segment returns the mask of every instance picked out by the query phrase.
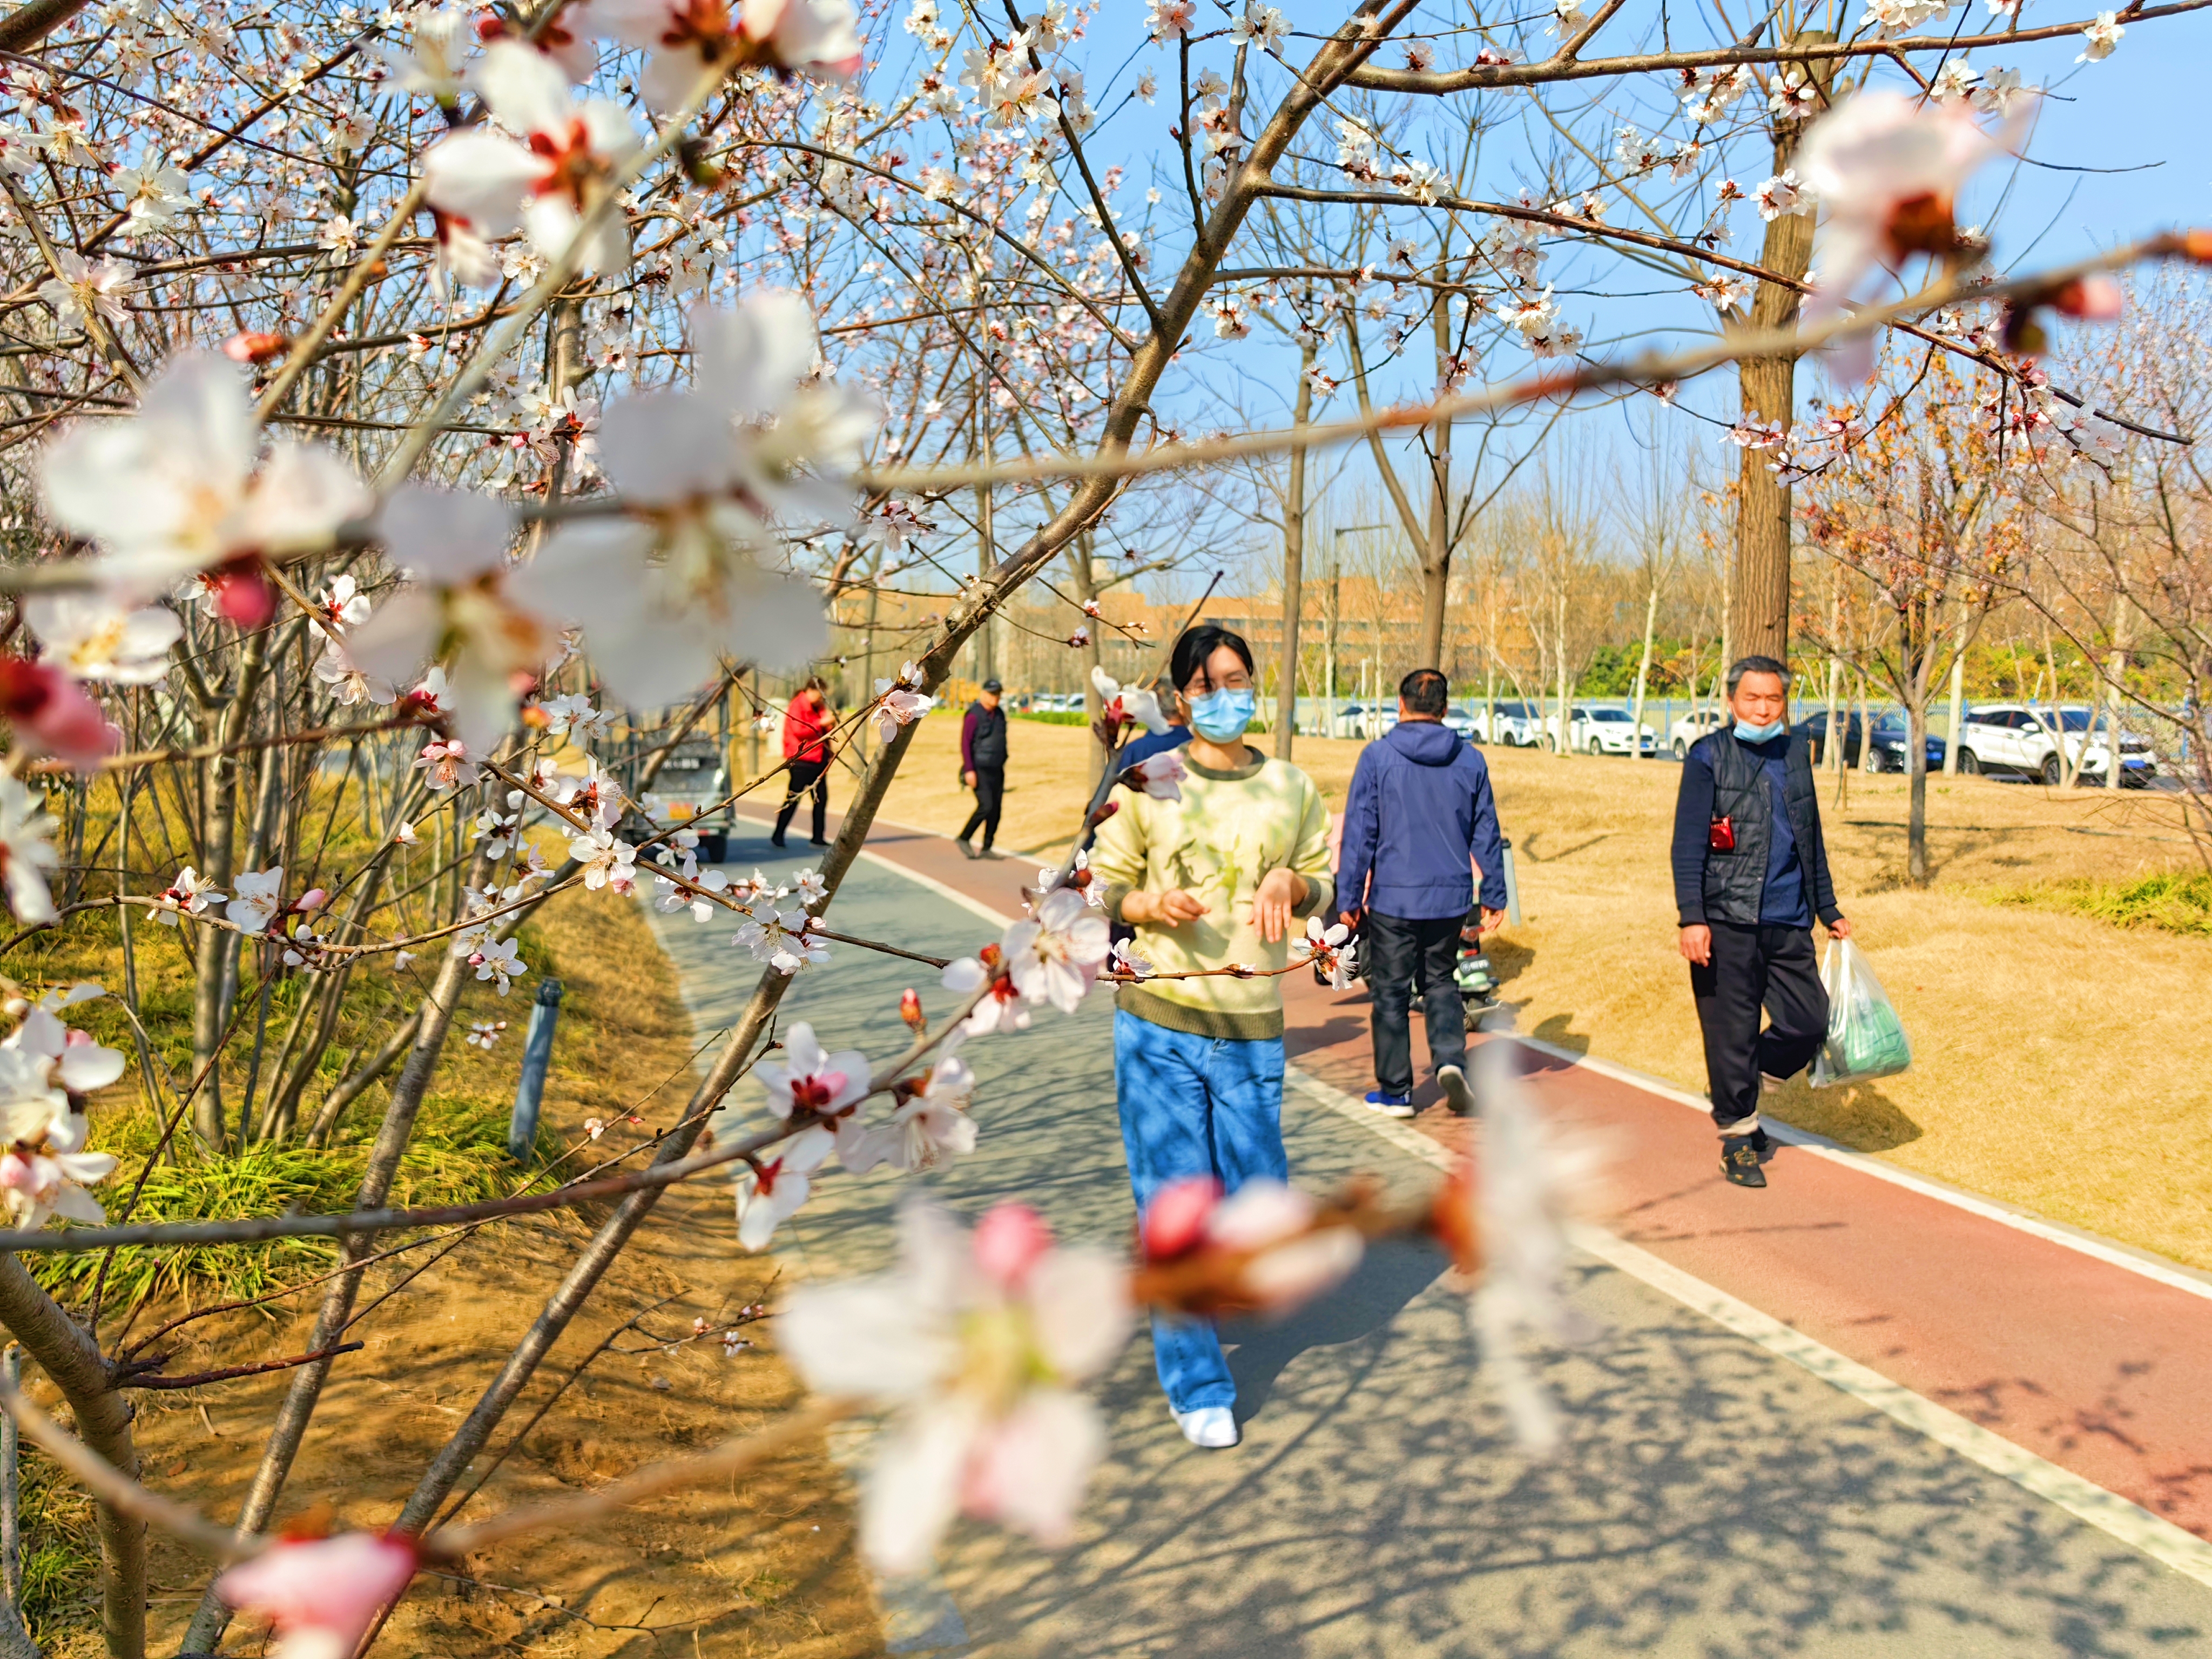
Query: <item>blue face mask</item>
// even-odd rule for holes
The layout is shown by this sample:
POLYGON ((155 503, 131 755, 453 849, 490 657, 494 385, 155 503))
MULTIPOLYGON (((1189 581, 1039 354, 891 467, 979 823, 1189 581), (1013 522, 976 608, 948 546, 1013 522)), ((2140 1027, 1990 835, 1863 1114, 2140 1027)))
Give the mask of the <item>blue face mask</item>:
POLYGON ((1241 736, 1250 725, 1256 709, 1255 695, 1252 690, 1221 688, 1190 700, 1190 724, 1199 734, 1215 743, 1229 743, 1241 736))
POLYGON ((1778 720, 1764 727, 1752 726, 1739 719, 1735 722, 1734 732, 1739 738, 1747 743, 1759 744, 1769 741, 1784 732, 1785 722, 1778 720))

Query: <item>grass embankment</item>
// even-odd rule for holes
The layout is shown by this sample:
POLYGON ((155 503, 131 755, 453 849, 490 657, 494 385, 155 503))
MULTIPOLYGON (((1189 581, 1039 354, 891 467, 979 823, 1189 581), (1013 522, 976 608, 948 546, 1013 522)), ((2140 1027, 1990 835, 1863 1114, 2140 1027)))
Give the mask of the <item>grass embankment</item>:
MULTIPOLYGON (((1769 1102, 1776 1115, 1905 1166, 2196 1266, 2212 1269, 2212 1138, 2203 1132, 2203 1078, 2212 1075, 2212 1023, 2203 1017, 2212 950, 2198 927, 2112 925, 2202 912, 2207 880, 2167 873, 2194 860, 2171 798, 1936 777, 1928 782, 1931 884, 1916 890, 1906 878, 1906 780, 1851 774, 1846 796, 1823 774, 1821 799, 1838 895, 1914 1042, 1914 1069, 1869 1087, 1813 1091, 1801 1079, 1769 1102)), ((1703 1063, 1675 929, 1667 854, 1679 769, 1668 763, 1488 749, 1505 833, 1515 843, 1525 920, 1492 949, 1523 1031, 1704 1091, 1703 1063)), ((1079 811, 1091 753, 1088 733, 1038 723, 1013 731, 1001 848, 1040 857, 1063 845, 1079 811)), ((957 829, 973 803, 956 781, 958 720, 949 710, 926 720, 883 811, 889 818, 945 833, 957 829)), ((1361 744, 1299 738, 1296 756, 1340 811, 1361 744)), ((833 772, 833 800, 848 797, 853 780, 833 772)))
POLYGON ((2087 878, 2033 885, 1998 896, 2002 902, 2030 908, 2087 916, 2121 927, 2149 928, 2184 936, 2212 937, 2212 876, 2201 872, 2168 872, 2133 879, 2087 878))
MULTIPOLYGON (((392 1652, 468 1656, 530 1650, 594 1655, 663 1649, 698 1655, 844 1656, 881 1650, 873 1601, 853 1559, 842 1483, 819 1443, 734 1486, 673 1496, 595 1525, 588 1536, 530 1535, 470 1562, 471 1576, 419 1578, 383 1638, 392 1652)), ((764 1345, 726 1355, 717 1338, 771 1294, 772 1264, 737 1251, 724 1182, 664 1199, 472 1469, 487 1482, 465 1511, 473 1518, 586 1486, 761 1425, 798 1402, 796 1382, 764 1345), (554 1398, 596 1344, 641 1314, 645 1320, 554 1398), (552 1406, 518 1448, 509 1440, 549 1400, 552 1406), (710 1340, 690 1340, 695 1317, 709 1322, 710 1340)), ((556 899, 522 937, 532 975, 506 1000, 472 983, 438 1073, 396 1196, 414 1203, 520 1189, 538 1177, 505 1158, 505 1129, 536 973, 556 974, 567 988, 544 1104, 542 1153, 578 1163, 619 1158, 674 1121, 695 1079, 692 1031, 672 974, 638 908, 601 892, 556 899), (458 1040, 471 1021, 510 1021, 489 1052, 458 1040), (581 1127, 593 1115, 613 1125, 595 1145, 581 1127)), ((604 1209, 444 1232, 368 1272, 349 1336, 368 1346, 337 1361, 276 1520, 327 1504, 337 1526, 385 1527, 533 1316, 604 1209)), ((139 1446, 149 1484, 223 1520, 237 1513, 289 1374, 137 1396, 139 1446)), ((142 1212, 345 1207, 386 1097, 380 1085, 356 1103, 333 1146, 187 1164, 142 1212)), ((89 1506, 27 1453, 27 1609, 46 1652, 61 1659, 100 1653, 89 1506)), ((256 1309, 212 1316, 161 1340, 173 1376, 304 1351, 320 1285, 256 1309)), ((305 1284, 328 1269, 327 1249, 300 1244, 280 1251, 203 1252, 159 1285, 132 1328, 141 1333, 236 1290, 305 1284)), ((206 1580, 207 1563, 155 1536, 150 1646, 173 1650, 206 1580)), ((134 1103, 136 1068, 93 1109, 99 1134, 118 1149, 151 1145, 153 1114, 134 1103)), ((141 931, 141 984, 182 950, 167 929, 141 931)), ((111 1278, 101 1335, 112 1345, 133 1300, 111 1278)), ((100 969, 89 942, 72 963, 50 947, 49 979, 100 969)), ((127 1029, 107 1030, 97 1001, 70 1010, 70 1018, 127 1045, 127 1029)), ((251 1650, 262 1637, 241 1626, 229 1639, 251 1650)))

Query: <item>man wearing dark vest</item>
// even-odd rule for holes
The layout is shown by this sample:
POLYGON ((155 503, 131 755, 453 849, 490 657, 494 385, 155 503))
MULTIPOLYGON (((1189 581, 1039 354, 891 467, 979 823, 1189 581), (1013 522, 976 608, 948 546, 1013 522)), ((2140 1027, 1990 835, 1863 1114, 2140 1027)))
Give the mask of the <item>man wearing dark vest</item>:
POLYGON ((994 677, 982 682, 978 700, 965 713, 962 730, 962 781, 975 793, 976 806, 957 839, 963 854, 969 858, 997 858, 993 844, 1000 818, 1007 751, 1007 718, 1001 704, 1002 684, 994 677), (969 840, 980 825, 982 830, 982 848, 979 853, 969 840))
POLYGON ((1691 748, 1683 768, 1671 851, 1681 953, 1689 963, 1706 1059, 1712 1115, 1722 1139, 1722 1171, 1735 1185, 1764 1188, 1771 1144, 1757 1115, 1760 1092, 1809 1065, 1825 1037, 1829 1010, 1810 935, 1815 916, 1838 939, 1851 931, 1836 904, 1822 836, 1808 742, 1787 729, 1788 668, 1771 658, 1751 655, 1729 667, 1726 685, 1733 725, 1711 732, 1691 748), (1762 1006, 1771 1022, 1761 1030, 1762 1006))

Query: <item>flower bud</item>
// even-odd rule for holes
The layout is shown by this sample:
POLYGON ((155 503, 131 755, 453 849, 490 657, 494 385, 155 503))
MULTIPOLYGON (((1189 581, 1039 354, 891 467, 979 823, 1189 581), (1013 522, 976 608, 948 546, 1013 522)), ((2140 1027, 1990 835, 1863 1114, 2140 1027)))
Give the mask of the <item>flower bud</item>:
POLYGON ((236 362, 257 364, 265 363, 284 355, 291 343, 284 335, 267 331, 248 331, 237 333, 225 341, 222 349, 225 356, 236 362))
POLYGON ((2084 320, 2113 320, 2121 315, 2124 307, 2124 291, 2118 278, 2109 273, 2097 273, 2066 283, 2053 297, 2053 304, 2062 314, 2084 320))
POLYGON ((918 1035, 927 1031, 927 1023, 917 991, 910 987, 904 990, 900 1000, 899 1012, 902 1022, 918 1035))
POLYGON ((977 1265, 986 1274, 1010 1291, 1018 1286, 1032 1267, 1051 1248, 1053 1237, 1050 1229, 1036 1212, 1021 1204, 996 1205, 981 1218, 973 1235, 973 1247, 977 1265))

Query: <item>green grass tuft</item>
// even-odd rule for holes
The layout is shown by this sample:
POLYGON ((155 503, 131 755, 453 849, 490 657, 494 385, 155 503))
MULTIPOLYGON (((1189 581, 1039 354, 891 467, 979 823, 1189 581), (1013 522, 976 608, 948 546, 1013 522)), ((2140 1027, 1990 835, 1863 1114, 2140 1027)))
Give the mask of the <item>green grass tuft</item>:
POLYGON ((2212 937, 2212 872, 2171 872, 2131 879, 2082 879, 2042 884, 1999 895, 2000 902, 2085 915, 2125 927, 2152 928, 2186 936, 2212 937))
POLYGON ((22 1527, 21 1613, 34 1640, 48 1653, 66 1633, 97 1623, 100 1595, 100 1552, 92 1499, 40 1451, 27 1443, 21 1448, 19 1498, 22 1527))
MULTIPOLYGON (((349 1143, 318 1151, 293 1143, 254 1146, 234 1156, 209 1157, 180 1135, 177 1163, 156 1163, 131 1219, 151 1222, 343 1212, 350 1206, 366 1167, 367 1146, 349 1143)), ((497 1196, 514 1188, 520 1172, 506 1154, 507 1111, 484 1103, 434 1095, 425 1099, 389 1200, 399 1207, 464 1203, 497 1196)), ((116 1251, 105 1297, 108 1306, 128 1306, 151 1285, 157 1294, 211 1290, 225 1299, 252 1297, 325 1269, 336 1260, 334 1240, 285 1239, 185 1249, 128 1247, 116 1251)), ((119 1156, 122 1164, 98 1193, 114 1215, 152 1152, 158 1134, 149 1114, 134 1111, 96 1115, 92 1146, 119 1156)), ((88 1301, 102 1257, 98 1252, 33 1257, 34 1270, 49 1291, 65 1303, 88 1301)), ((557 1153, 541 1127, 541 1157, 557 1153)))

